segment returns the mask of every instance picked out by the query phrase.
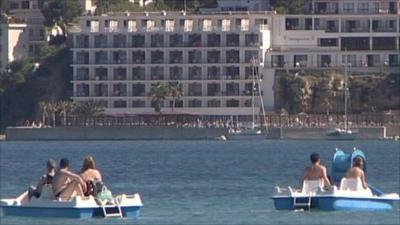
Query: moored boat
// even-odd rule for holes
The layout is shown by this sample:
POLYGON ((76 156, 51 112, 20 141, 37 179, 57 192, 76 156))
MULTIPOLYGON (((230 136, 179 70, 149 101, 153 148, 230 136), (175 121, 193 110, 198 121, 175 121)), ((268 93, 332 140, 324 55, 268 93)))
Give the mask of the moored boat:
MULTIPOLYGON (((364 154, 361 150, 355 149, 352 154, 346 154, 341 150, 337 150, 333 158, 331 177, 334 185, 325 188, 319 180, 305 181, 301 190, 297 190, 292 187, 283 188, 275 187, 275 192, 273 196, 274 205, 277 210, 292 210, 300 208, 304 209, 337 210, 377 211, 378 210, 392 210, 396 203, 400 201, 399 195, 396 193, 385 194, 378 189, 370 185, 367 189, 363 189, 360 178, 352 178, 350 179, 344 178, 345 173, 352 165, 353 159, 360 156, 366 163, 366 158, 364 154)), ((363 167, 365 172, 366 166, 363 167)))
POLYGON ((33 197, 30 201, 26 199, 27 191, 16 198, 0 199, 0 216, 36 217, 50 217, 77 218, 86 219, 96 217, 116 217, 137 218, 143 205, 139 194, 127 195, 123 194, 115 197, 110 201, 104 204, 95 199, 93 196, 83 197, 74 197, 68 200, 50 197, 46 195, 37 199, 33 197))

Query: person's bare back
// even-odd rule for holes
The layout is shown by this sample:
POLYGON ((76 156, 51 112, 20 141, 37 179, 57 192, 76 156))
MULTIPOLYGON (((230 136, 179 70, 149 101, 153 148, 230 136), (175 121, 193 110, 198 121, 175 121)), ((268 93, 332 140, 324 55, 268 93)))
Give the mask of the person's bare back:
POLYGON ((353 167, 349 169, 346 173, 346 178, 360 178, 364 189, 367 189, 368 187, 368 185, 366 181, 364 172, 361 168, 363 164, 363 162, 361 158, 357 157, 358 158, 355 158, 353 163, 353 167))
POLYGON ((310 157, 312 164, 310 167, 307 167, 302 178, 302 182, 305 180, 319 180, 319 179, 323 181, 325 186, 327 186, 331 185, 329 180, 327 176, 326 168, 322 165, 320 165, 320 158, 318 154, 317 153, 313 153, 310 157))

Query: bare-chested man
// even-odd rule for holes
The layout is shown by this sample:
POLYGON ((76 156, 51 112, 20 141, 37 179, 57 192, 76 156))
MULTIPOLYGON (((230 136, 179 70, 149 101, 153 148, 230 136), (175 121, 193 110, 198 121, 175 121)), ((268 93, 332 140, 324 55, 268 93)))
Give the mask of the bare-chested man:
POLYGON ((360 157, 356 157, 353 161, 353 167, 348 170, 346 174, 346 178, 360 178, 362 183, 363 188, 366 189, 368 188, 367 182, 366 181, 364 172, 362 168, 363 162, 362 158, 360 157))
POLYGON ((310 157, 312 164, 310 167, 307 167, 302 178, 302 182, 305 180, 321 180, 324 182, 324 186, 330 186, 331 184, 327 176, 326 168, 324 166, 320 165, 320 158, 319 154, 315 153, 312 153, 310 157))
POLYGON ((68 199, 75 196, 84 196, 84 192, 86 188, 85 182, 83 180, 80 176, 76 174, 69 171, 69 160, 63 157, 60 161, 59 169, 54 176, 52 182, 53 192, 57 198, 58 197, 68 199))

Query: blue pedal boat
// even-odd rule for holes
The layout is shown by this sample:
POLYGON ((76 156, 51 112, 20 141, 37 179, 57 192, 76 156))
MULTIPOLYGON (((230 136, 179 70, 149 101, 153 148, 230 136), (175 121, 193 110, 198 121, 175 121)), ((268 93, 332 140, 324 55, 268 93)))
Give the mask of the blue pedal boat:
MULTIPOLYGON (((334 184, 330 187, 324 188, 319 180, 304 181, 302 189, 298 190, 290 186, 286 188, 275 187, 275 192, 273 196, 274 205, 277 210, 313 209, 326 210, 345 210, 368 211, 373 211, 392 210, 398 201, 400 201, 399 194, 395 193, 386 194, 371 185, 366 190, 362 186, 361 180, 353 178, 351 179, 343 178, 346 172, 352 165, 354 157, 362 157, 366 163, 366 158, 362 150, 356 149, 350 154, 346 153, 341 150, 337 149, 333 157, 331 178, 334 184)), ((366 170, 366 166, 364 166, 363 170, 366 170)))
POLYGON ((44 187, 43 191, 48 191, 37 199, 33 197, 30 201, 27 197, 27 192, 25 192, 16 198, 0 199, 0 216, 36 217, 50 217, 73 218, 87 219, 91 218, 100 217, 106 218, 111 217, 137 218, 143 205, 142 201, 139 194, 128 195, 124 194, 116 196, 112 201, 101 203, 92 196, 86 197, 74 197, 70 199, 53 198, 52 193, 48 194, 52 190, 47 190, 44 187))

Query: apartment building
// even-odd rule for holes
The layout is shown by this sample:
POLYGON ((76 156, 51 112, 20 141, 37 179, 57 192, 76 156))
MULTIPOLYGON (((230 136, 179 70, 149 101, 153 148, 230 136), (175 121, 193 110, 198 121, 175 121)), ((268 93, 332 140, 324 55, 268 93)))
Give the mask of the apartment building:
POLYGON ((0 72, 4 71, 8 63, 14 61, 12 60, 18 59, 26 55, 28 50, 24 44, 26 41, 24 33, 26 30, 26 24, 20 23, 9 23, 3 22, 5 23, 0 23, 0 72))
MULTIPOLYGON (((257 87, 264 97, 264 105, 271 110, 273 106, 273 95, 272 91, 273 77, 263 73, 263 58, 269 46, 270 33, 268 27, 267 13, 218 13, 188 15, 183 12, 160 12, 154 13, 115 14, 104 16, 86 16, 81 19, 80 26, 71 31, 73 42, 73 65, 74 77, 73 81, 74 101, 83 101, 94 99, 102 103, 107 114, 154 112, 152 100, 149 95, 152 85, 159 83, 178 82, 182 84, 184 94, 177 102, 175 111, 207 115, 251 115, 252 111, 253 65, 252 58, 258 62, 255 67, 263 78, 263 84, 257 87)), ((162 112, 171 111, 172 99, 167 98, 162 105, 162 112)), ((258 113, 261 101, 254 101, 258 113)))
POLYGON ((265 58, 265 68, 275 70, 323 69, 343 69, 346 62, 351 66, 351 72, 364 74, 380 72, 399 73, 400 67, 399 45, 400 41, 399 1, 349 1, 327 0, 323 1, 315 0, 311 6, 313 14, 303 15, 275 15, 271 18, 269 26, 271 30, 271 47, 268 51, 265 58))
POLYGON ((40 53, 42 47, 47 41, 47 34, 45 26, 43 25, 44 19, 40 9, 41 5, 41 0, 9 0, 10 8, 9 12, 12 19, 15 23, 22 23, 26 24, 26 32, 23 34, 27 36, 24 40, 26 40, 25 46, 28 50, 27 52, 29 56, 34 56, 40 53))

